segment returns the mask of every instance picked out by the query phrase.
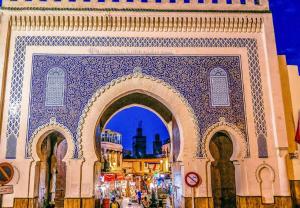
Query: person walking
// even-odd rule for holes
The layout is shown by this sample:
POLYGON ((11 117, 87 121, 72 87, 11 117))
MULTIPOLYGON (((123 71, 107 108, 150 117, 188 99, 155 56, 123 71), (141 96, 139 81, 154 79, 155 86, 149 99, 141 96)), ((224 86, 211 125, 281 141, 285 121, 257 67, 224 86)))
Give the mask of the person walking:
POLYGON ((120 208, 120 206, 118 202, 116 200, 114 196, 111 200, 110 208, 120 208))
POLYGON ((138 204, 141 204, 141 200, 142 194, 140 190, 137 192, 138 204))
POLYGON ((150 204, 146 196, 145 196, 142 201, 143 208, 149 208, 150 204))

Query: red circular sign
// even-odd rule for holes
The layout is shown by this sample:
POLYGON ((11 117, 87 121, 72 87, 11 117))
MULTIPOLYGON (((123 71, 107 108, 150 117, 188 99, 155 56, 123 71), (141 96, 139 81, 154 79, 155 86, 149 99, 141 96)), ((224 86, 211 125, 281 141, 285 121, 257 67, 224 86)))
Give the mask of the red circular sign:
POLYGON ((8 183, 12 180, 14 174, 14 170, 12 165, 6 162, 2 163, 0 163, 0 185, 4 185, 8 183))
POLYGON ((186 174, 185 179, 186 184, 191 187, 195 187, 201 184, 202 183, 202 179, 201 178, 197 173, 193 172, 190 172, 186 174))

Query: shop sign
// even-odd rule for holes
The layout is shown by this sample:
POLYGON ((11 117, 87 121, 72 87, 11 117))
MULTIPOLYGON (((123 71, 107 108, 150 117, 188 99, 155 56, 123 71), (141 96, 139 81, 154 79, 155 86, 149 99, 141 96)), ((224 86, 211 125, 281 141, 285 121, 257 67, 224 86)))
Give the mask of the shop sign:
POLYGON ((104 181, 106 182, 110 182, 115 180, 115 175, 113 174, 104 174, 104 181))

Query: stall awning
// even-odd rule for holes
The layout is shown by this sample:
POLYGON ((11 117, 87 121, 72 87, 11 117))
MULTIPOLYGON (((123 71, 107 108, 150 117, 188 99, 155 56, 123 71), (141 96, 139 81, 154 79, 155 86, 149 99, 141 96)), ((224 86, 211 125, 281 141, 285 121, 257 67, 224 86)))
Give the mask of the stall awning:
POLYGON ((107 173, 102 173, 101 175, 104 177, 104 181, 107 182, 117 181, 124 180, 125 178, 123 174, 107 173))

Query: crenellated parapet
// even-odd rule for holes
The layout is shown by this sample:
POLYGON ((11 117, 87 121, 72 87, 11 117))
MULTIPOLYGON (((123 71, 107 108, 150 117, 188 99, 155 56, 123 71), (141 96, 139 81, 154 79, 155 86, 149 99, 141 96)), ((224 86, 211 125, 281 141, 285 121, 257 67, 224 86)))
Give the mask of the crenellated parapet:
POLYGON ((91 16, 83 15, 80 16, 76 15, 35 15, 15 15, 11 16, 11 23, 14 30, 43 30, 90 31, 153 31, 168 32, 172 31, 183 32, 250 32, 261 32, 263 22, 263 18, 258 16, 240 16, 208 15, 202 17, 188 16, 180 16, 172 15, 164 16, 156 15, 138 16, 114 14, 90 15, 91 16))
POLYGON ((262 12, 269 11, 269 4, 268 0, 3 0, 2 8, 5 9, 17 10, 24 9, 41 10, 39 9, 48 10, 116 10, 120 10, 127 11, 134 10, 157 11, 228 11, 253 11, 262 12))

